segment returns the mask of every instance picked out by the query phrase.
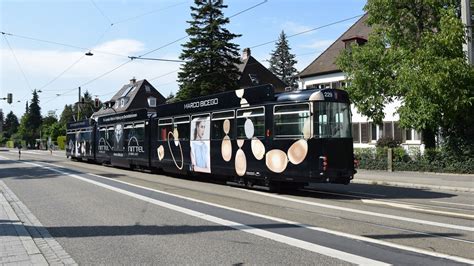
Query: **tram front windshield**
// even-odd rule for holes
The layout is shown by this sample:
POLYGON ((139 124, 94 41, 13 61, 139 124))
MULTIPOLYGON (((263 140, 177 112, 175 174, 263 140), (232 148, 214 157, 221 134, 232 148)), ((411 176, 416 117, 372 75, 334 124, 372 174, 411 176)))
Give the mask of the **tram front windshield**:
POLYGON ((314 102, 314 126, 313 130, 315 138, 351 138, 351 123, 350 104, 346 103, 338 102, 314 102))

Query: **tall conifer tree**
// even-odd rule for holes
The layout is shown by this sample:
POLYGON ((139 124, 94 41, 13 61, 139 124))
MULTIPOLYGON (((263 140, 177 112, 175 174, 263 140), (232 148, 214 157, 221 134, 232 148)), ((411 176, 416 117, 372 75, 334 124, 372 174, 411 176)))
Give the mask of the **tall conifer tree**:
POLYGON ((39 105, 39 98, 38 94, 36 90, 33 91, 33 96, 31 102, 29 106, 29 112, 28 125, 33 131, 39 135, 39 129, 41 125, 42 122, 41 109, 39 105))
POLYGON ((221 0, 195 0, 195 6, 191 7, 191 11, 192 20, 187 22, 191 25, 186 31, 190 38, 188 42, 183 45, 184 48, 179 58, 186 61, 178 74, 178 80, 180 89, 175 97, 180 100, 189 99, 200 96, 238 88, 238 81, 240 74, 236 65, 240 63, 239 50, 238 45, 231 42, 232 39, 241 36, 233 33, 222 27, 229 22, 229 18, 224 17, 222 10, 227 7, 221 0))
POLYGON ((276 44, 276 49, 271 53, 270 64, 269 70, 273 73, 285 83, 289 86, 293 88, 297 87, 296 79, 297 69, 294 67, 297 62, 295 55, 291 53, 291 49, 289 46, 286 34, 282 31, 276 44))

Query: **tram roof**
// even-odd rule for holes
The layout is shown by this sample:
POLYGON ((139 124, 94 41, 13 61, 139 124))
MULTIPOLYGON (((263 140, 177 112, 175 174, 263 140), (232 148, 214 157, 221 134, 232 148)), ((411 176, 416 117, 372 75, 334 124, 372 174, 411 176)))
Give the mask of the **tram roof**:
POLYGON ((320 101, 349 102, 349 98, 346 91, 338 89, 322 89, 300 90, 275 94, 272 84, 267 84, 234 91, 230 91, 199 97, 189 100, 166 104, 158 105, 156 114, 160 117, 176 115, 187 113, 192 113, 207 112, 215 110, 244 107, 275 102, 299 102, 311 100, 320 101))

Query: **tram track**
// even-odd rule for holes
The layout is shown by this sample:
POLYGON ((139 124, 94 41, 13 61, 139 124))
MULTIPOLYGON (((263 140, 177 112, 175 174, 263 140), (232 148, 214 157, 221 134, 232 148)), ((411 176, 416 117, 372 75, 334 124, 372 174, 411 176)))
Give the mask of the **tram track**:
MULTIPOLYGON (((349 194, 337 193, 329 191, 325 191, 309 189, 301 189, 302 191, 319 194, 325 194, 342 196, 344 197, 357 198, 362 200, 362 202, 379 202, 380 204, 389 203, 403 204, 421 207, 437 208, 471 212, 474 212, 474 209, 459 208, 453 207, 449 207, 431 204, 423 204, 406 201, 393 200, 385 199, 381 200, 381 199, 374 200, 373 197, 355 195, 349 194), (371 200, 369 201, 363 201, 365 200, 371 200)), ((463 217, 467 219, 474 220, 474 215, 465 215, 456 213, 452 213, 444 212, 448 216, 458 217, 462 218, 463 217)), ((428 212, 431 210, 426 210, 424 211, 428 212)), ((441 215, 441 212, 437 213, 441 215)))

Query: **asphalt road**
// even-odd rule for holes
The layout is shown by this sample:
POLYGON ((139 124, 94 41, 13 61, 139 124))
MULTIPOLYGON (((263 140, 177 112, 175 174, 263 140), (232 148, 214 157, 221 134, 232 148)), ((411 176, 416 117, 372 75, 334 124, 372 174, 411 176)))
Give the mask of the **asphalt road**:
POLYGON ((422 264, 426 265, 474 263, 474 196, 469 193, 435 191, 359 184, 343 185, 319 185, 289 194, 278 194, 235 188, 216 183, 178 178, 70 161, 59 151, 51 156, 45 151, 24 151, 20 163, 15 152, 0 152, 0 178, 32 212, 75 261, 81 264, 300 264, 422 264))

